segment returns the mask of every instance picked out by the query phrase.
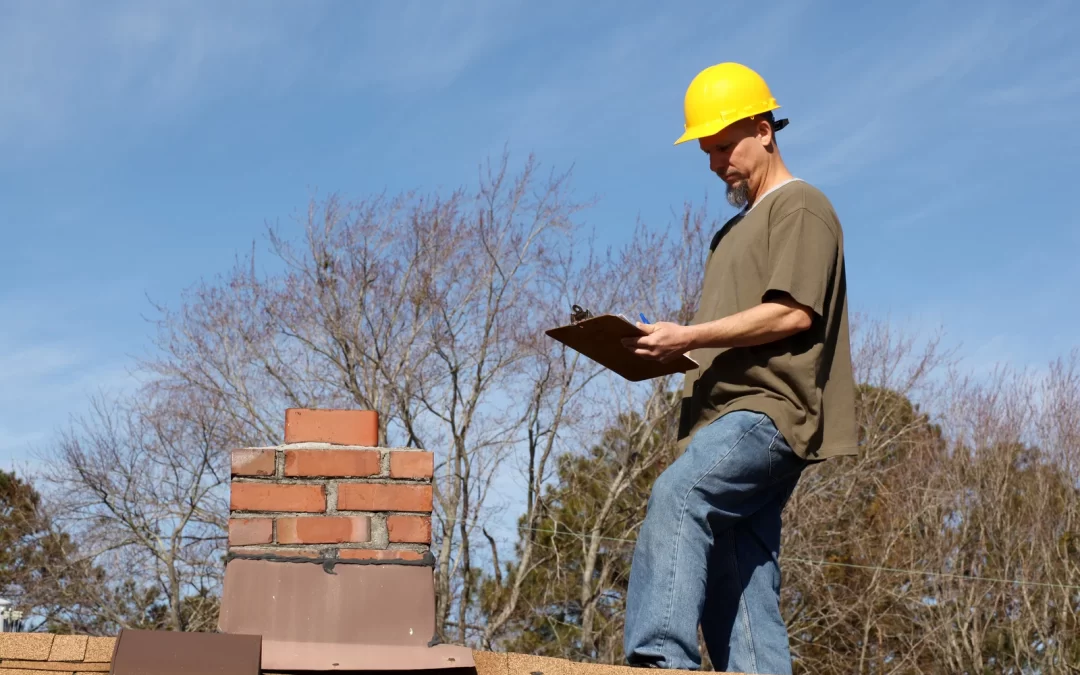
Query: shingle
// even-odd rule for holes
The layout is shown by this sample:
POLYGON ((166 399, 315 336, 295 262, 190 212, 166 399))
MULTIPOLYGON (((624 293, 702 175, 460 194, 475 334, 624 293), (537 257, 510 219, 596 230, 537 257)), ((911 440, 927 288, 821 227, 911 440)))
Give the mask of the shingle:
POLYGON ((509 670, 508 655, 504 653, 474 650, 473 655, 474 662, 477 675, 509 675, 509 670))
MULTIPOLYGON (((534 656, 525 654, 509 653, 507 657, 509 675, 640 675, 641 669, 623 665, 615 665, 578 662, 550 657, 534 656)), ((700 675, 700 671, 692 671, 671 669, 666 671, 667 675, 700 675)), ((743 675, 730 672, 726 675, 743 675)))
POLYGON ((33 661, 47 661, 53 641, 55 635, 42 633, 0 633, 0 659, 9 659, 33 661))
POLYGON ((84 658, 84 662, 107 663, 112 660, 113 653, 115 646, 116 638, 112 637, 90 637, 88 641, 84 658))
POLYGON ((30 662, 5 660, 0 664, 0 668, 29 670, 44 675, 48 673, 66 672, 70 673, 75 667, 85 671, 109 672, 110 668, 110 664, 89 664, 81 663, 77 664, 69 662, 52 662, 54 661, 42 662, 34 661, 30 662))
POLYGON ((574 664, 557 658, 536 656, 513 653, 509 653, 508 658, 508 667, 509 675, 531 675, 537 673, 544 675, 574 675, 572 668, 574 664))
POLYGON ((88 640, 88 636, 72 635, 59 635, 54 639, 49 658, 50 661, 82 661, 85 654, 88 640))

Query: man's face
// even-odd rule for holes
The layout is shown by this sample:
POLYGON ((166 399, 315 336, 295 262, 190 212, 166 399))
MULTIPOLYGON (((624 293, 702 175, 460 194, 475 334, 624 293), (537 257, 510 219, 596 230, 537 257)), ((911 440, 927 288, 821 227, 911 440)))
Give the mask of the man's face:
POLYGON ((762 164, 765 153, 765 146, 770 139, 762 137, 756 124, 751 120, 743 120, 726 128, 712 136, 700 139, 699 144, 702 150, 709 156, 710 170, 718 175, 727 185, 727 199, 735 208, 742 208, 749 200, 749 182, 751 177, 762 164))

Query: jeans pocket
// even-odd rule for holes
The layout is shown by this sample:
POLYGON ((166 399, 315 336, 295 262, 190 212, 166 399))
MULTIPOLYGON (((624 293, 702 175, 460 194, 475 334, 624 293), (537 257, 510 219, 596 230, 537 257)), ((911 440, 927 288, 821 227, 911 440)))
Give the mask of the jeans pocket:
POLYGON ((779 430, 776 430, 768 448, 770 471, 770 478, 776 480, 783 480, 802 471, 805 466, 805 460, 798 456, 788 444, 779 430))

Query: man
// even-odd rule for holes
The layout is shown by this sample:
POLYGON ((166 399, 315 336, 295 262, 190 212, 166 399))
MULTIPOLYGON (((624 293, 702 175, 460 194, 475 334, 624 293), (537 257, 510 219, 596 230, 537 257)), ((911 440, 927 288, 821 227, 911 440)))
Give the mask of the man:
POLYGON ((791 658, 779 601, 781 512, 805 468, 825 458, 856 453, 853 379, 848 330, 845 269, 841 226, 826 196, 790 174, 781 157, 774 134, 788 123, 773 117, 778 106, 763 78, 745 66, 726 62, 703 70, 691 83, 685 97, 685 133, 675 144, 696 140, 709 159, 710 169, 726 182, 729 203, 742 209, 712 239, 698 312, 689 327, 666 322, 639 326, 649 334, 624 343, 642 357, 666 360, 688 352, 701 366, 686 376, 679 429, 680 456, 657 478, 637 541, 627 596, 625 647, 628 664, 664 668, 697 669, 702 665, 697 640, 699 622, 711 658, 716 669, 747 673, 791 674, 791 658))

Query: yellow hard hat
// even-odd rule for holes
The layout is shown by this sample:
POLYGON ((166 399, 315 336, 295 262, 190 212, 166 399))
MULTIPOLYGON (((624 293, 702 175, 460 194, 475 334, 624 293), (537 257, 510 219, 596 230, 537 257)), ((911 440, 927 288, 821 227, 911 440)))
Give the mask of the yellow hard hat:
POLYGON ((696 75, 687 89, 684 102, 685 132, 674 144, 707 137, 717 133, 736 121, 773 110, 780 107, 763 78, 753 70, 741 64, 728 62, 708 67, 696 75))

